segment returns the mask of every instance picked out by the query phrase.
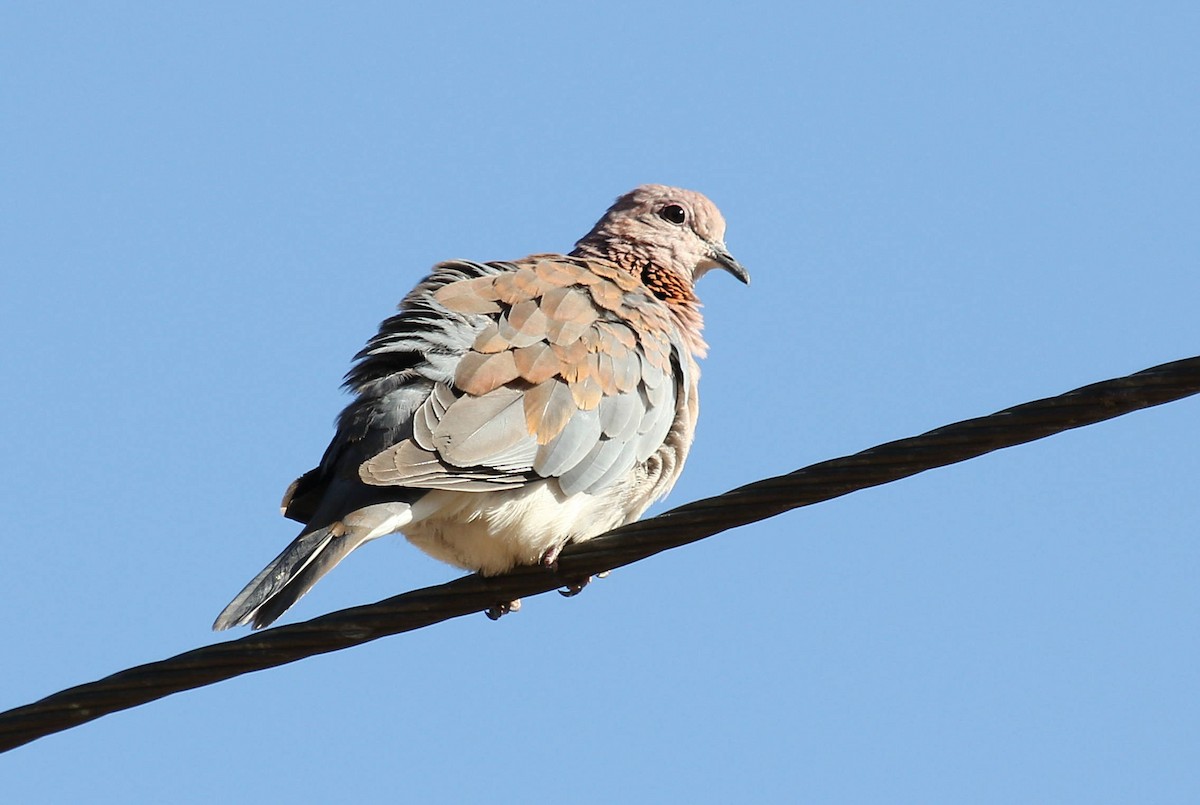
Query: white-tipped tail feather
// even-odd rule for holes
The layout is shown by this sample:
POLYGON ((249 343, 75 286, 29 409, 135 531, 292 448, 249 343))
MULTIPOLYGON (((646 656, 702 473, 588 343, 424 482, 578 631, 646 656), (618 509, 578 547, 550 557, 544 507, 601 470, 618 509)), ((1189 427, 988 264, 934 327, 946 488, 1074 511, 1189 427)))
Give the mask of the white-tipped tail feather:
POLYGON ((213 624, 213 629, 218 631, 250 623, 257 629, 269 625, 296 602, 319 580, 351 552, 368 541, 396 532, 412 518, 411 508, 406 503, 384 503, 365 507, 326 527, 303 532, 229 603, 213 624))

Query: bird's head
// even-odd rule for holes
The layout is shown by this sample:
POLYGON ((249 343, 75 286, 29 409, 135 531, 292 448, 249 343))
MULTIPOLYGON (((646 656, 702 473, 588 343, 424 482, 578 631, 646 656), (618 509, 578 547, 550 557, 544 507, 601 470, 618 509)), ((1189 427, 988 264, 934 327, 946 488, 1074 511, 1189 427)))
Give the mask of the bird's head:
POLYGON ((629 257, 682 274, 692 283, 712 268, 723 268, 745 284, 749 282, 749 273, 729 252, 724 242, 726 224, 719 210, 707 197, 695 191, 647 183, 618 198, 588 234, 576 244, 575 254, 599 256, 624 264, 629 257))

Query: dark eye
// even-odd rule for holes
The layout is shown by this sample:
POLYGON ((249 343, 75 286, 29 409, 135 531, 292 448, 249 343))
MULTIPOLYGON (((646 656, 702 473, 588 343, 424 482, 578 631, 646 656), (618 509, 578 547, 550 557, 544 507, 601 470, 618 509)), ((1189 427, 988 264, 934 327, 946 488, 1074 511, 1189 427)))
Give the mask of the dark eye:
POLYGON ((686 221, 687 216, 684 208, 677 204, 669 204, 660 210, 660 217, 672 224, 681 225, 686 221))

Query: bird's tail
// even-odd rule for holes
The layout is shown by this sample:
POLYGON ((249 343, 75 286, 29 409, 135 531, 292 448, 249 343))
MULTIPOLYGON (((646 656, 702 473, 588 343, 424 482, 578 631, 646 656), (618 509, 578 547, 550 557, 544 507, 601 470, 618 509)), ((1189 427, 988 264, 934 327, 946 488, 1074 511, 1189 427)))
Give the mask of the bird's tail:
POLYGON ((394 532, 411 519, 410 507, 403 503, 389 503, 363 508, 328 526, 304 531, 255 577, 244 588, 224 609, 213 624, 213 630, 219 631, 251 623, 254 629, 265 627, 274 621, 311 589, 313 585, 351 552, 369 540, 394 532))

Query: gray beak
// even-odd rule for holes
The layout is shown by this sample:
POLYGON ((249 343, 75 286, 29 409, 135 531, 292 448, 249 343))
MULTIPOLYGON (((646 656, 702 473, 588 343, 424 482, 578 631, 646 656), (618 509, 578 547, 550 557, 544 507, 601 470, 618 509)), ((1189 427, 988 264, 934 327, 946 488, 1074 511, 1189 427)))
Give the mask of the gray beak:
POLYGON ((723 243, 710 243, 709 256, 715 263, 726 270, 744 284, 749 284, 750 278, 748 271, 732 256, 723 243))

